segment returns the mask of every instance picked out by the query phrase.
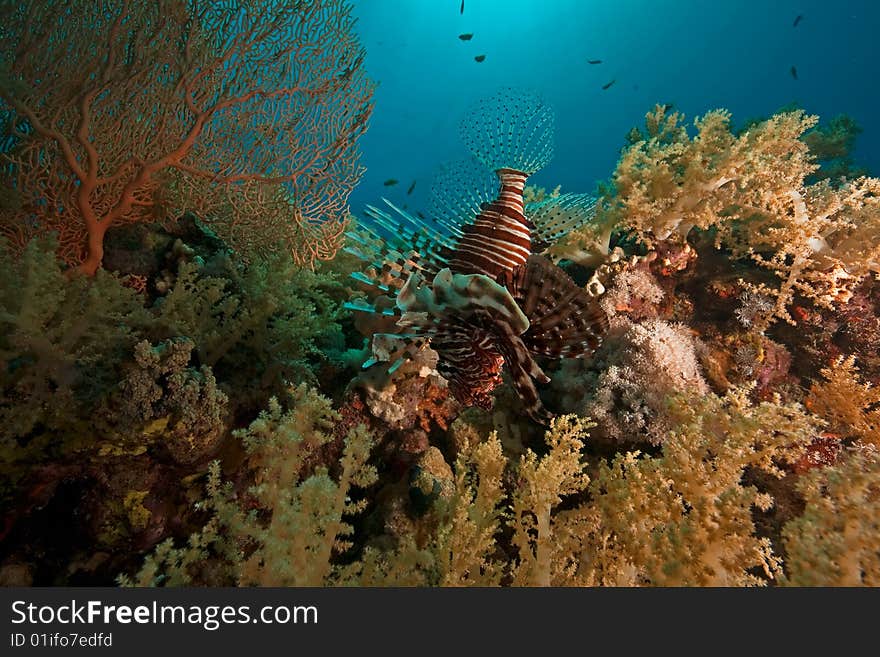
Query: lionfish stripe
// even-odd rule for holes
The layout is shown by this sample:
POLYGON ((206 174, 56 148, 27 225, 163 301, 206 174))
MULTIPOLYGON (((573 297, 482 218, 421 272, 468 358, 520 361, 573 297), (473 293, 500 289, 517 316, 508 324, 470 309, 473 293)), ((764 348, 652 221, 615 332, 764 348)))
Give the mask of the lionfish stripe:
POLYGON ((525 261, 531 253, 527 239, 523 245, 523 240, 516 238, 509 238, 501 232, 485 226, 474 226, 467 236, 460 242, 459 249, 464 244, 480 244, 500 253, 504 253, 518 265, 525 261))
POLYGON ((578 287, 565 272, 540 256, 532 255, 524 267, 517 269, 508 280, 509 290, 530 322, 529 328, 522 337, 530 352, 536 355, 555 357, 575 357, 591 352, 597 348, 608 326, 608 319, 596 301, 584 290, 578 287))
POLYGON ((503 259, 495 252, 490 251, 487 255, 478 248, 462 247, 457 250, 456 257, 451 260, 450 267, 457 271, 481 274, 494 279, 498 271, 506 269, 510 267, 517 266, 515 262, 503 259))
POLYGON ((523 213, 522 192, 527 176, 524 172, 503 168, 495 171, 502 185, 496 200, 483 204, 473 223, 462 227, 464 235, 456 245, 448 264, 457 273, 481 273, 499 281, 528 260, 532 247, 529 224, 523 213))
POLYGON ((510 268, 519 266, 528 257, 523 257, 522 253, 516 254, 509 245, 503 243, 499 244, 493 244, 487 239, 481 239, 478 237, 474 236, 464 239, 456 250, 454 257, 450 260, 453 262, 457 259, 461 259, 461 255, 465 252, 477 255, 493 261, 499 266, 510 268))
POLYGON ((534 383, 535 379, 544 384, 550 380, 544 373, 531 356, 526 345, 520 337, 505 331, 503 326, 498 325, 499 331, 504 334, 503 339, 499 340, 498 347, 504 357, 504 361, 509 371, 514 388, 523 404, 523 409, 527 415, 537 422, 546 423, 553 417, 543 406, 534 383))
POLYGON ((530 245, 530 230, 524 223, 524 215, 516 212, 507 207, 496 204, 489 204, 477 217, 474 223, 465 227, 463 232, 466 232, 473 227, 482 225, 488 227, 502 227, 525 242, 525 246, 530 245))
POLYGON ((510 240, 518 243, 524 248, 531 250, 531 234, 529 228, 525 225, 521 215, 519 219, 510 216, 506 213, 502 213, 487 211, 479 214, 475 222, 467 227, 466 233, 473 232, 474 227, 483 227, 498 232, 503 230, 505 234, 510 236, 510 240))

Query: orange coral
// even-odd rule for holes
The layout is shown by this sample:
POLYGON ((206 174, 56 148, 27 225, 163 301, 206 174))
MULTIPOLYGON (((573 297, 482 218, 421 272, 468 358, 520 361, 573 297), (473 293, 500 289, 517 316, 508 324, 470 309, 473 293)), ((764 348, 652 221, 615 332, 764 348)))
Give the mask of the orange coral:
POLYGON ((194 211, 235 247, 252 253, 287 248, 303 263, 331 256, 339 246, 347 217, 347 196, 360 177, 356 141, 366 127, 373 87, 362 71, 363 52, 354 35, 350 8, 344 0, 319 0, 307 3, 237 1, 220 4, 203 0, 99 3, 81 0, 61 4, 34 0, 4 5, 0 12, 3 76, 0 80, 0 110, 9 114, 14 147, 6 155, 10 187, 16 190, 18 208, 0 216, 0 233, 19 249, 33 235, 58 232, 61 257, 89 275, 101 265, 105 231, 120 223, 163 220, 187 210, 194 211))
POLYGON ((837 358, 831 366, 821 370, 824 381, 814 383, 805 402, 810 410, 826 420, 839 435, 845 437, 854 437, 864 443, 880 447, 880 390, 868 383, 863 382, 853 356, 837 358))

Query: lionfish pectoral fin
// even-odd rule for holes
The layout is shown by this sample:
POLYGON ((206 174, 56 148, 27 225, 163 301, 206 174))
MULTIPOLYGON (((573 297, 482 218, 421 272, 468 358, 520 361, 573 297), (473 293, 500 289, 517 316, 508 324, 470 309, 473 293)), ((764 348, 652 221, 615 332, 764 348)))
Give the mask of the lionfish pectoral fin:
MULTIPOLYGON (((532 419, 541 424, 549 423, 553 416, 543 405, 533 379, 530 375, 527 364, 519 362, 514 359, 505 358, 513 386, 523 405, 523 411, 532 419)), ((546 383, 550 380, 542 373, 542 377, 537 380, 541 383, 546 383)))
POLYGON ((533 255, 523 266, 514 271, 510 283, 511 293, 520 305, 530 324, 529 329, 521 336, 531 354, 555 358, 576 357, 591 353, 597 348, 608 328, 608 318, 595 299, 585 290, 576 285, 564 271, 542 256, 533 255))
POLYGON ((381 363, 392 363, 388 366, 387 374, 391 375, 408 361, 413 359, 428 343, 428 339, 420 335, 388 333, 378 333, 373 336, 371 348, 373 354, 361 365, 364 370, 381 363))
POLYGON ((535 227, 532 234, 534 253, 540 253, 548 249, 561 238, 573 231, 577 230, 595 219, 597 207, 597 200, 594 196, 587 194, 564 194, 548 198, 542 201, 527 204, 525 208, 525 214, 533 222, 535 227))
POLYGON ((531 419, 540 424, 548 424, 553 415, 546 410, 541 400, 534 382, 549 383, 549 379, 531 355, 527 346, 521 337, 511 332, 507 332, 498 341, 496 345, 503 357, 514 388, 523 405, 523 410, 531 419))

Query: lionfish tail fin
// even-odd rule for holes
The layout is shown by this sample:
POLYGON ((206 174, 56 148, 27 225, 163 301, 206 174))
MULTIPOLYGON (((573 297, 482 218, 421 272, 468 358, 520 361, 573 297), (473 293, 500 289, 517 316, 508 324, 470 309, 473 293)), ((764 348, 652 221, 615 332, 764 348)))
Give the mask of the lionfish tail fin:
POLYGON ((530 175, 545 167, 553 157, 554 114, 549 105, 541 98, 533 93, 506 88, 477 102, 465 116, 460 127, 460 134, 466 146, 475 157, 492 171, 511 169, 530 175))
POLYGON ((592 221, 596 214, 597 200, 594 196, 587 194, 563 194, 542 201, 527 204, 525 208, 525 214, 535 227, 532 234, 533 238, 533 248, 535 252, 542 252, 569 233, 592 221))
POLYGON ((532 354, 554 358, 573 358, 589 354, 596 350, 608 328, 608 319, 595 298, 578 285, 560 268, 541 256, 532 255, 526 263, 513 272, 509 285, 513 296, 530 322, 529 328, 521 337, 532 354))
POLYGON ((438 168, 432 179, 429 210, 431 215, 438 223, 446 228, 457 238, 462 237, 462 226, 471 223, 476 215, 480 213, 482 206, 495 198, 498 190, 498 178, 478 160, 472 157, 445 163, 438 168))

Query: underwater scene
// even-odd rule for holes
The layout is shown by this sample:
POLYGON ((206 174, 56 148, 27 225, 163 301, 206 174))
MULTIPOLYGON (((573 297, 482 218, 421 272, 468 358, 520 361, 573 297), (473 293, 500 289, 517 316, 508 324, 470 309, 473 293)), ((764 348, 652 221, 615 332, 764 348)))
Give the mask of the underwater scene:
POLYGON ((878 586, 880 581, 880 89, 875 83, 880 4, 866 0, 714 3, 694 0, 2 0, 0 10, 0 580, 3 586, 878 586))

